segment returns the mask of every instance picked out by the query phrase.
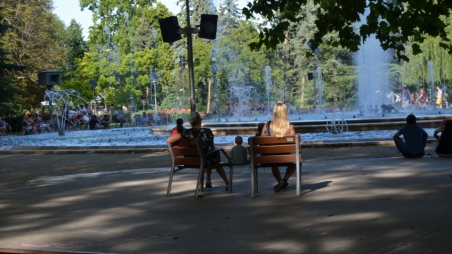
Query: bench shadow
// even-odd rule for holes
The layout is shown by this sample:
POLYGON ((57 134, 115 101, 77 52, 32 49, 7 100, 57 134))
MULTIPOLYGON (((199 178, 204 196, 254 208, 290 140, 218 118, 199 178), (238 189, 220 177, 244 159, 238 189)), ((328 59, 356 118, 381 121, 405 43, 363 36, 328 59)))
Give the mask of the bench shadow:
POLYGON ((309 190, 308 191, 301 194, 301 196, 302 196, 309 193, 313 192, 317 190, 329 187, 330 183, 332 183, 332 181, 323 181, 325 182, 321 182, 313 184, 303 184, 302 187, 302 191, 307 190, 309 190))

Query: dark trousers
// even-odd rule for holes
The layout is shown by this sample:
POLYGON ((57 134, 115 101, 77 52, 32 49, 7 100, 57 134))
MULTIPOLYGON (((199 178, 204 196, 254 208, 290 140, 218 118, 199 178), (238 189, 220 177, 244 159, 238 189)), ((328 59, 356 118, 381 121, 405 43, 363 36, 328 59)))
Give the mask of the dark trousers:
POLYGON ((422 136, 422 141, 423 151, 420 153, 415 154, 407 153, 403 152, 405 151, 405 142, 402 138, 398 137, 394 137, 394 141, 397 148, 402 154, 405 158, 420 158, 424 156, 425 154, 424 148, 425 148, 427 141, 427 136, 422 136))

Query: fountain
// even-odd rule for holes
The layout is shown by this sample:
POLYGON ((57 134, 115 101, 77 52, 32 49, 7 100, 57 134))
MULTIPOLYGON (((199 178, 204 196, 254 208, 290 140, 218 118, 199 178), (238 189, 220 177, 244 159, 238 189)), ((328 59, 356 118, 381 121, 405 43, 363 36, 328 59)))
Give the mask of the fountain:
POLYGON ((259 100, 259 96, 257 92, 255 87, 251 86, 232 86, 230 89, 230 97, 233 102, 234 100, 233 108, 232 108, 234 116, 239 118, 239 122, 242 117, 251 117, 253 103, 258 102, 259 100))
MULTIPOLYGON (((355 60, 358 70, 358 105, 364 113, 366 111, 370 113, 378 113, 372 108, 376 107, 377 111, 379 106, 387 102, 386 95, 390 93, 387 69, 388 69, 388 63, 391 56, 389 52, 382 49, 379 41, 375 35, 371 35, 362 43, 358 51, 355 55, 355 60)), ((369 14, 369 10, 367 8, 365 12, 361 17, 361 24, 359 25, 365 24, 365 17, 369 14)))
POLYGON ((433 67, 433 63, 430 61, 429 60, 427 65, 428 67, 428 72, 427 81, 429 85, 429 92, 428 90, 429 96, 429 101, 433 102, 434 101, 435 101, 435 80, 435 72, 433 67))
POLYGON ((320 107, 324 106, 323 105, 323 92, 324 86, 323 88, 322 74, 322 70, 320 66, 319 65, 316 69, 316 73, 317 73, 315 81, 315 90, 317 91, 317 95, 315 97, 317 101, 317 105, 320 107))
POLYGON ((348 132, 348 125, 343 112, 336 112, 336 111, 329 115, 326 125, 326 129, 329 133, 334 134, 342 134, 345 132, 343 131, 348 132), (339 116, 336 115, 339 114, 339 116))
POLYGON ((52 102, 53 107, 53 111, 56 116, 55 120, 57 124, 59 137, 65 135, 66 124, 67 118, 67 113, 71 104, 75 103, 75 105, 82 103, 86 104, 86 101, 81 97, 79 92, 71 89, 67 90, 46 90, 45 93, 44 100, 48 102, 48 103, 52 102))
POLYGON ((269 116, 270 112, 270 91, 272 87, 271 74, 271 70, 270 66, 266 66, 265 69, 266 76, 265 81, 266 85, 267 97, 267 116, 269 116))

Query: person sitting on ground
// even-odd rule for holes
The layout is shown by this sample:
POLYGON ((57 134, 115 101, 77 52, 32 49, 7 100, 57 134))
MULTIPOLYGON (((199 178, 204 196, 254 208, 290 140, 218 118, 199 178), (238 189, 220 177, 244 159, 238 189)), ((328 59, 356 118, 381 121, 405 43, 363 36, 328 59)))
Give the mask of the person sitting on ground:
POLYGON ((446 117, 443 121, 439 128, 434 131, 434 136, 438 143, 438 145, 435 151, 439 157, 452 157, 452 117, 446 117), (438 133, 442 133, 440 137, 439 138, 438 133))
POLYGON ((183 125, 184 122, 182 118, 178 118, 176 121, 176 127, 174 127, 171 131, 171 135, 176 135, 174 134, 182 133, 185 129, 185 127, 183 125))
POLYGON ((416 125, 416 118, 413 114, 409 114, 406 119, 407 125, 400 129, 393 137, 396 146, 400 153, 406 158, 420 158, 424 156, 425 152, 425 148, 428 136, 428 135, 420 126, 416 125), (406 141, 402 140, 401 135, 403 135, 405 140, 406 141))
POLYGON ((141 119, 141 122, 142 126, 146 126, 150 125, 149 122, 149 117, 148 117, 146 112, 143 112, 140 121, 141 119))
POLYGON ((53 132, 52 131, 50 124, 44 122, 42 119, 40 114, 37 114, 36 117, 37 121, 38 119, 39 125, 42 130, 45 129, 49 132, 53 132))
MULTIPOLYGON (((180 133, 170 136, 166 142, 173 143, 183 138, 200 138, 202 141, 202 146, 205 153, 211 152, 215 149, 214 142, 214 136, 211 130, 207 128, 201 128, 201 124, 202 120, 200 114, 197 112, 193 112, 188 116, 188 121, 192 127, 192 128, 184 130, 180 133)), ((220 155, 218 151, 210 154, 207 158, 207 162, 208 166, 213 165, 220 162, 220 155)), ((229 181, 222 166, 218 164, 215 168, 218 173, 223 180, 226 186, 225 189, 228 190, 229 186, 229 181)), ((208 170, 206 176, 206 188, 212 188, 211 179, 211 170, 208 170)))
POLYGON ((34 118, 33 120, 32 129, 33 133, 38 134, 42 133, 42 131, 38 118, 34 118))
MULTIPOLYGON (((261 132, 261 136, 274 136, 278 138, 282 138, 287 135, 295 135, 295 131, 293 125, 290 124, 289 119, 287 112, 286 106, 283 102, 278 102, 275 106, 273 112, 273 121, 268 121, 265 125, 261 132)), ((278 184, 274 186, 274 190, 277 194, 281 189, 285 189, 289 185, 288 181, 290 177, 296 170, 296 165, 291 165, 287 167, 286 172, 284 178, 282 178, 279 168, 276 166, 272 166, 272 173, 278 184)))
POLYGON ((81 120, 81 125, 80 127, 82 131, 85 127, 89 127, 89 125, 90 117, 89 117, 87 112, 84 112, 81 120))
POLYGON ((31 116, 31 113, 27 112, 24 117, 22 121, 22 128, 21 135, 30 134, 32 134, 32 128, 33 120, 31 116))
POLYGON ((101 124, 97 118, 97 116, 93 114, 91 117, 91 119, 88 124, 89 125, 89 129, 92 130, 100 129, 101 128, 101 124))
POLYGON ((247 150, 243 145, 242 147, 243 139, 241 136, 237 136, 235 139, 236 146, 233 147, 230 154, 230 160, 231 158, 233 164, 236 165, 240 165, 249 163, 248 162, 247 150))
POLYGON ((124 115, 125 114, 123 114, 121 109, 120 108, 116 116, 117 120, 120 124, 120 128, 123 128, 124 124, 124 123, 128 122, 127 121, 124 115))
POLYGON ((85 115, 83 114, 87 113, 87 110, 83 104, 80 105, 80 110, 79 111, 81 115, 85 115))
POLYGON ((2 136, 7 134, 6 123, 3 119, 1 115, 0 117, 0 135, 2 135, 2 136))
POLYGON ((344 113, 345 112, 349 112, 350 110, 350 108, 348 104, 346 102, 343 108, 344 113))
POLYGON ((109 115, 107 114, 106 113, 102 119, 101 124, 103 129, 110 129, 109 125, 110 125, 109 115))

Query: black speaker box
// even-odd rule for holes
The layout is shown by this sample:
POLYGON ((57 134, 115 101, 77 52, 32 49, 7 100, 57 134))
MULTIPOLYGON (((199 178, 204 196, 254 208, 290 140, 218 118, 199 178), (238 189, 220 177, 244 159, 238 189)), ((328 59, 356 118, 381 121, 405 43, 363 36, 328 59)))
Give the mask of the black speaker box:
POLYGON ((213 40, 216 39, 218 15, 201 14, 201 20, 199 36, 201 38, 213 40))
POLYGON ((182 38, 180 34, 179 33, 180 28, 177 17, 176 16, 172 16, 167 18, 159 19, 159 23, 162 35, 163 41, 166 42, 171 43, 181 39, 182 38))
POLYGON ((313 80, 314 78, 314 77, 313 73, 309 72, 311 73, 308 73, 308 80, 313 80))
POLYGON ((61 76, 61 72, 59 71, 45 71, 38 73, 38 84, 43 86, 47 86, 60 85, 62 84, 61 76))

